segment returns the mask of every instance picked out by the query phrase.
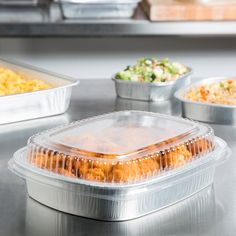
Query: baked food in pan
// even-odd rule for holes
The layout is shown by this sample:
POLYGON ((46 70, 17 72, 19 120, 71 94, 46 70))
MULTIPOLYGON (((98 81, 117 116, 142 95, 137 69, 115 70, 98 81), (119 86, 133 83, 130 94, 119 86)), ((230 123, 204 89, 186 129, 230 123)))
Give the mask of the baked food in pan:
MULTIPOLYGON (((212 149, 212 141, 205 139, 197 139, 193 141, 185 144, 183 144, 169 150, 164 151, 139 157, 133 160, 117 160, 117 158, 110 157, 110 159, 106 158, 109 161, 104 161, 104 157, 96 157, 86 158, 70 155, 65 155, 52 151, 43 149, 39 150, 38 154, 29 157, 32 164, 40 168, 45 168, 56 173, 64 175, 69 177, 73 177, 92 181, 107 182, 113 182, 118 183, 122 182, 126 183, 128 182, 139 181, 150 176, 157 175, 161 170, 178 168, 187 164, 191 159, 204 152, 211 151, 212 149)), ((150 146, 150 153, 152 153, 152 146, 150 146)))

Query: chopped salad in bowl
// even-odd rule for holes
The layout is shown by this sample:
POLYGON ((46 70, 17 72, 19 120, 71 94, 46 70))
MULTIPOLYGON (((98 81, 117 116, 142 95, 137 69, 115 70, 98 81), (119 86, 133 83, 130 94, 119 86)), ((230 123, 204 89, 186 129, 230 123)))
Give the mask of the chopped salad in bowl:
POLYGON ((176 62, 170 62, 170 60, 166 58, 167 59, 161 59, 161 60, 154 58, 143 58, 138 60, 136 64, 133 66, 129 66, 124 70, 119 72, 115 75, 115 79, 120 80, 130 81, 137 82, 160 83, 174 81, 180 77, 190 72, 190 69, 186 66, 180 63, 176 62))
POLYGON ((197 86, 192 88, 186 93, 185 98, 192 101, 201 102, 205 102, 213 104, 235 105, 236 105, 236 79, 224 79, 219 81, 207 84, 202 84, 201 86, 197 86))

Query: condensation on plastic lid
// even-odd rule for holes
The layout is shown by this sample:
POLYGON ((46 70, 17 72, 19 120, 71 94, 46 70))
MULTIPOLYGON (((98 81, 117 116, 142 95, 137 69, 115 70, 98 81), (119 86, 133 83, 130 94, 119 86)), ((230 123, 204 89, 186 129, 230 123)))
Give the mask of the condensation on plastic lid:
POLYGON ((72 123, 72 124, 35 137, 33 142, 50 149, 66 152, 67 149, 76 154, 82 153, 85 156, 94 156, 112 158, 119 158, 131 156, 141 152, 143 153, 147 150, 155 149, 155 151, 166 149, 170 146, 185 142, 193 137, 203 135, 208 132, 207 126, 202 126, 197 123, 187 120, 168 116, 156 113, 137 111, 122 111, 104 115, 89 119, 72 123))

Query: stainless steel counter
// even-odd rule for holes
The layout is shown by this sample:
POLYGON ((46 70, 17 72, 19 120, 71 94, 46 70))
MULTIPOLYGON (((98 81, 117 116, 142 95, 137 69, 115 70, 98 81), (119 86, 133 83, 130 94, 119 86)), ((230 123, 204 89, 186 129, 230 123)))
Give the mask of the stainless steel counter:
POLYGON ((10 8, 0 8, 0 36, 9 37, 55 37, 59 36, 66 37, 91 36, 160 36, 191 36, 195 37, 206 36, 236 37, 236 21, 217 21, 177 22, 150 22, 140 8, 138 8, 132 19, 95 19, 67 20, 63 19, 57 5, 52 5, 50 9, 44 6, 40 8, 32 7, 10 8))
MULTIPOLYGON (((120 110, 132 109, 137 110, 144 110, 158 112, 180 116, 180 104, 176 101, 160 103, 150 103, 117 99, 115 95, 114 86, 110 80, 83 80, 79 86, 74 90, 72 98, 71 106, 67 113, 59 116, 35 120, 0 126, 0 235, 5 236, 19 236, 23 235, 36 236, 60 236, 64 235, 68 236, 72 235, 95 236, 113 236, 138 235, 142 236, 171 235, 205 235, 210 236, 214 235, 227 236, 236 236, 236 160, 233 155, 229 161, 223 165, 217 168, 214 185, 209 187, 192 197, 175 205, 158 212, 139 219, 126 222, 102 222, 83 218, 62 213, 44 206, 28 197, 26 191, 26 187, 24 181, 10 172, 7 168, 7 163, 17 149, 25 145, 28 138, 36 132, 64 123, 104 113, 120 110)), ((234 153, 236 153, 236 127, 227 126, 213 125, 216 135, 226 140, 234 153)))

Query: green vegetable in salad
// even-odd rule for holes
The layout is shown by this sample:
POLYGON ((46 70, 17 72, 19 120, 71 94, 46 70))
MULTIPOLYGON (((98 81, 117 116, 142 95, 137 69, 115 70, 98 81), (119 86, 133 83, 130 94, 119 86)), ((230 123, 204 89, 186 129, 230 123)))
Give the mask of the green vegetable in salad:
POLYGON ((160 60, 159 60, 155 58, 143 58, 137 61, 137 63, 133 66, 127 66, 127 68, 123 71, 118 72, 115 77, 116 79, 129 81, 140 82, 161 83, 175 80, 188 72, 188 68, 185 66, 179 63, 175 62, 170 62, 168 58, 160 60))
POLYGON ((232 92, 230 91, 234 88, 233 87, 231 80, 227 80, 229 81, 221 81, 219 84, 220 88, 229 91, 227 92, 232 92))

